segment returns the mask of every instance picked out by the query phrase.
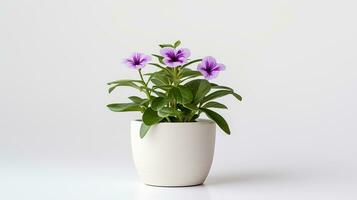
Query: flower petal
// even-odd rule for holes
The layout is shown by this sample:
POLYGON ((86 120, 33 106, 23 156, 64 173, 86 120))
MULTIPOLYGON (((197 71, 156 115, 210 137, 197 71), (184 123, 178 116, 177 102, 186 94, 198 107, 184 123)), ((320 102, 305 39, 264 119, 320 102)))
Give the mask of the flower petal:
POLYGON ((123 59, 123 64, 124 64, 131 68, 135 68, 135 66, 133 60, 129 58, 125 59, 123 59))
POLYGON ((164 58, 163 61, 168 67, 173 68, 178 66, 182 64, 181 62, 176 61, 172 61, 172 60, 168 58, 164 58))
POLYGON ((142 55, 140 61, 140 63, 144 64, 144 65, 151 61, 151 56, 146 55, 142 55))
POLYGON ((197 69, 207 80, 215 78, 218 76, 219 72, 225 69, 225 66, 222 64, 216 62, 215 58, 211 57, 212 56, 208 56, 204 58, 203 58, 201 63, 198 64, 197 69))
POLYGON ((199 71, 205 71, 205 67, 203 62, 202 62, 198 64, 197 69, 199 71))
POLYGON ((216 78, 218 76, 219 72, 220 71, 215 71, 217 70, 213 71, 212 70, 211 75, 210 73, 208 77, 204 77, 209 80, 210 79, 216 78))
POLYGON ((180 58, 181 57, 186 58, 187 59, 191 54, 190 50, 186 48, 182 48, 177 50, 177 55, 176 56, 180 58))
POLYGON ((129 67, 135 69, 140 69, 144 67, 151 59, 151 57, 147 55, 140 53, 136 52, 132 54, 131 57, 124 59, 123 62, 125 64, 129 67))
POLYGON ((202 62, 198 64, 197 69, 205 78, 209 76, 208 72, 207 72, 205 67, 203 63, 202 62))
POLYGON ((219 62, 216 66, 216 69, 217 67, 219 71, 221 71, 225 70, 225 65, 220 63, 219 62))
POLYGON ((175 56, 175 49, 170 47, 165 47, 161 49, 160 52, 161 55, 168 58, 171 58, 175 56))
POLYGON ((208 56, 204 58, 203 57, 202 63, 204 63, 206 67, 213 67, 217 65, 215 58, 212 57, 212 56, 208 56))

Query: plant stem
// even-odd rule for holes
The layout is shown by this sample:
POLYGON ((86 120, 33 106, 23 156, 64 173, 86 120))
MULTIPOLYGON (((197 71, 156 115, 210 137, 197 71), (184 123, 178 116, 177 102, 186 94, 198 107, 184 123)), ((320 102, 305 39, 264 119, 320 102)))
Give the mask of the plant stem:
POLYGON ((147 83, 145 82, 142 74, 141 69, 138 70, 138 71, 142 82, 145 88, 144 87, 145 90, 144 91, 148 99, 151 100, 151 96, 149 91, 147 83))
POLYGON ((175 67, 174 70, 174 81, 173 79, 174 83, 174 86, 177 87, 179 83, 178 79, 177 81, 178 75, 178 71, 179 73, 178 68, 180 67, 175 67))

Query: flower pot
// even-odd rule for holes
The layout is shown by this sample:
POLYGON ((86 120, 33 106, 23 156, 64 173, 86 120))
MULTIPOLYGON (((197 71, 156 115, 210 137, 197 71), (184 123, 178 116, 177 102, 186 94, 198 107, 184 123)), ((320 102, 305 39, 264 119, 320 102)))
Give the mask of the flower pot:
POLYGON ((140 133, 141 121, 131 121, 131 140, 133 157, 136 168, 140 178, 146 185, 161 186, 190 186, 203 184, 209 172, 212 163, 214 152, 216 126, 214 122, 207 120, 201 120, 197 122, 162 123, 152 126, 144 138, 140 138, 140 133))

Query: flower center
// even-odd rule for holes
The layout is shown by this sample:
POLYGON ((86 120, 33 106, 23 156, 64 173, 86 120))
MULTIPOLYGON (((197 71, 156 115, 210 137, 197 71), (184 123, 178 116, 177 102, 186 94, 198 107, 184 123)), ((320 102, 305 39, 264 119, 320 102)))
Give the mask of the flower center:
POLYGON ((133 58, 133 64, 136 65, 140 65, 141 64, 140 59, 140 57, 136 56, 133 58))
POLYGON ((174 56, 171 58, 172 62, 176 62, 179 61, 178 57, 174 56))
POLYGON ((209 63, 205 69, 206 73, 207 72, 210 76, 214 70, 214 66, 213 66, 210 64, 209 63))
POLYGON ((171 62, 175 62, 179 61, 179 56, 173 52, 168 55, 171 61, 171 62))

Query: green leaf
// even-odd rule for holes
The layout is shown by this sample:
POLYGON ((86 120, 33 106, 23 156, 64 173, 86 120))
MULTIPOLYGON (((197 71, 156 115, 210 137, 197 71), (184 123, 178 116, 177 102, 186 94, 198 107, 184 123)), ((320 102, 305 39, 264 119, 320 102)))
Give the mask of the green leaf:
POLYGON ((186 87, 190 88, 194 97, 193 100, 193 104, 196 104, 202 100, 206 94, 210 91, 211 87, 210 83, 207 80, 203 79, 195 79, 197 80, 193 80, 185 84, 186 87))
POLYGON ((174 46, 170 44, 160 44, 159 46, 162 48, 166 47, 170 47, 174 48, 174 46))
POLYGON ((191 109, 189 109, 185 107, 183 107, 185 106, 181 104, 177 104, 177 108, 184 113, 187 114, 191 113, 191 109))
POLYGON ((166 70, 160 70, 160 71, 153 73, 150 74, 149 81, 150 81, 154 84, 159 86, 164 85, 169 85, 170 83, 169 81, 171 76, 170 72, 169 72, 166 70))
POLYGON ((226 95, 231 94, 234 92, 227 90, 220 90, 218 91, 212 92, 212 93, 203 98, 204 99, 200 102, 203 103, 204 103, 213 99, 214 99, 225 96, 226 95))
POLYGON ((236 93, 231 94, 238 99, 240 101, 242 101, 242 97, 238 94, 236 93))
POLYGON ((202 75, 200 72, 196 71, 186 68, 184 69, 182 69, 179 77, 182 78, 188 77, 191 78, 197 77, 202 75))
POLYGON ((210 90, 210 85, 208 81, 203 79, 199 81, 201 82, 200 83, 198 89, 195 94, 194 99, 194 103, 196 103, 200 101, 210 90))
POLYGON ((137 96, 131 96, 127 98, 131 99, 130 100, 137 104, 141 104, 145 103, 145 101, 149 100, 147 99, 143 99, 137 96))
POLYGON ((168 74, 168 72, 163 72, 161 71, 156 73, 152 76, 153 78, 158 80, 164 84, 168 85, 170 84, 171 74, 168 74))
POLYGON ((146 135, 149 130, 151 126, 147 125, 144 123, 142 123, 140 129, 140 138, 142 138, 146 135))
POLYGON ((196 111, 200 109, 195 105, 191 104, 185 104, 183 105, 186 109, 187 108, 191 110, 196 111))
POLYGON ((162 80, 154 78, 152 78, 151 81, 154 85, 159 86, 168 85, 162 81, 162 80))
POLYGON ((174 48, 177 48, 181 43, 181 41, 179 40, 174 43, 174 48))
POLYGON ((167 104, 167 99, 166 99, 162 97, 157 97, 154 99, 153 100, 151 104, 151 108, 156 111, 160 110, 162 108, 167 104))
POLYGON ((232 92, 231 94, 240 101, 242 101, 242 98, 239 94, 235 93, 233 89, 229 87, 225 86, 220 86, 214 83, 211 83, 211 88, 214 89, 221 89, 228 90, 232 92))
POLYGON ((211 84, 211 88, 214 89, 223 89, 233 91, 233 89, 229 87, 225 86, 220 86, 214 83, 209 83, 211 84))
POLYGON ((153 86, 153 89, 160 89, 165 91, 169 91, 170 89, 174 87, 175 86, 169 85, 164 85, 160 86, 153 86))
POLYGON ((217 113, 209 109, 203 108, 199 109, 202 110, 207 116, 207 117, 216 122, 219 127, 226 133, 229 135, 230 134, 230 130, 228 125, 225 119, 217 113))
POLYGON ((228 109, 226 106, 218 102, 212 101, 211 102, 207 102, 206 104, 201 107, 203 108, 215 108, 228 109))
POLYGON ((193 60, 183 65, 182 68, 186 68, 185 67, 190 65, 194 63, 202 61, 202 59, 197 59, 193 60))
POLYGON ((187 87, 180 85, 182 86, 178 86, 178 88, 180 92, 182 97, 182 101, 181 102, 182 104, 186 104, 191 103, 193 99, 193 95, 190 89, 187 87))
POLYGON ((193 115, 193 116, 190 121, 192 121, 190 122, 196 121, 196 120, 199 116, 200 115, 197 114, 193 115))
POLYGON ((111 93, 116 87, 121 86, 131 87, 135 88, 139 90, 141 90, 140 86, 137 85, 133 82, 129 80, 123 80, 119 81, 114 82, 116 83, 112 82, 111 84, 115 84, 109 88, 108 92, 111 93))
POLYGON ((163 117, 174 116, 180 116, 181 114, 181 112, 173 108, 169 107, 164 107, 158 111, 158 114, 159 116, 165 118, 163 117))
POLYGON ((179 89, 175 87, 173 87, 169 90, 168 95, 169 99, 177 101, 175 102, 177 103, 181 103, 182 101, 182 97, 181 93, 179 89))
POLYGON ((108 89, 108 93, 110 93, 118 86, 114 85, 116 86, 112 86, 108 89))
POLYGON ((232 91, 228 90, 218 90, 220 91, 216 91, 210 94, 203 98, 204 99, 200 102, 203 103, 204 103, 213 99, 214 99, 225 96, 226 95, 231 94, 235 97, 240 101, 242 100, 242 97, 241 96, 237 94, 232 91))
POLYGON ((124 79, 126 80, 120 80, 114 81, 107 83, 109 85, 116 84, 124 82, 140 83, 142 84, 142 81, 140 80, 130 80, 124 79))
POLYGON ((157 96, 162 97, 166 97, 165 93, 153 90, 153 91, 157 96))
POLYGON ((147 125, 153 125, 158 123, 164 118, 159 116, 158 115, 157 111, 152 110, 154 109, 149 108, 147 109, 146 109, 142 117, 143 122, 147 125))
POLYGON ((118 112, 124 112, 137 111, 141 111, 143 110, 140 106, 135 103, 115 103, 113 104, 108 104, 107 106, 111 111, 118 112))

